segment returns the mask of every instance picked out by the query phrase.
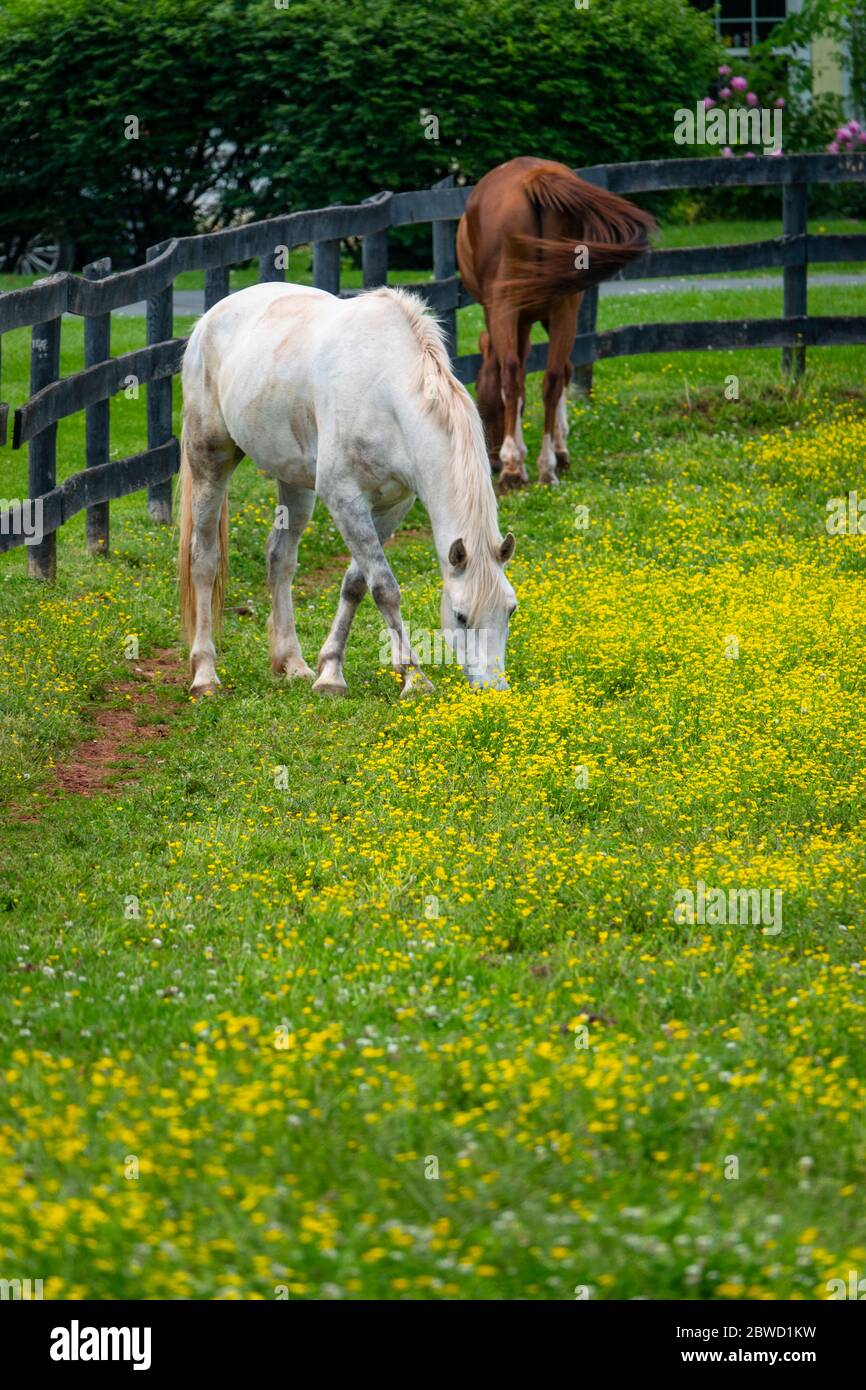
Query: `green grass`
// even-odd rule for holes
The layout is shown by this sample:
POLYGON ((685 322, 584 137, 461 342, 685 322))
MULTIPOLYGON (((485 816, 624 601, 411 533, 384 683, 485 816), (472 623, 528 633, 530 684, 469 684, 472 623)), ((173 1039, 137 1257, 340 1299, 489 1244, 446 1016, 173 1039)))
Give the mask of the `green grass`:
MULTIPOLYGON (((571 471, 559 488, 503 498, 500 523, 519 538, 512 574, 520 603, 509 647, 510 694, 471 695, 452 669, 434 669, 435 696, 407 707, 378 661, 380 621, 365 602, 349 643, 347 700, 330 704, 268 675, 263 554, 273 487, 245 463, 232 480, 230 606, 219 648, 224 695, 194 706, 171 684, 153 707, 124 652, 133 634, 143 656, 177 645, 173 530, 149 526, 140 495, 113 505, 111 555, 87 559, 80 516, 59 535, 57 584, 33 586, 20 551, 0 559, 0 781, 7 812, 0 830, 1 1148, 0 1247, 4 1275, 44 1277, 49 1296, 470 1298, 573 1299, 579 1285, 596 1297, 825 1298, 827 1279, 864 1266, 866 1237, 860 1197, 866 1081, 863 599, 866 541, 826 536, 825 501, 864 482, 863 349, 812 351, 801 389, 785 386, 776 352, 681 354, 598 364, 593 406, 571 404, 571 471), (57 777, 106 706, 137 708, 166 735, 130 743, 104 790, 86 799, 64 791, 57 777), (696 882, 782 891, 783 930, 673 922, 673 893, 696 882), (729 374, 739 377, 739 400, 725 398, 729 374)), ((320 507, 304 541, 296 586, 299 634, 311 660, 333 615, 343 544, 320 507)), ((780 294, 767 292, 603 300, 599 323, 780 313, 780 294)), ((391 553, 412 626, 436 624, 438 586, 424 516, 416 507, 391 553)), ((119 456, 142 445, 144 401, 114 401, 112 445, 119 456)), ((24 395, 26 339, 4 339, 4 395, 24 395)), ((83 427, 71 420, 59 430, 63 473, 82 466, 83 427)), ((851 291, 825 288, 809 296, 813 312, 862 312, 851 291)), ((526 403, 530 467, 540 442, 539 377, 526 403)), ((23 458, 0 457, 0 493, 23 488, 23 458)), ((80 325, 64 325, 65 371, 80 360, 80 325)), ((115 324, 116 351, 141 341, 143 321, 115 324)), ((461 314, 461 350, 473 348, 480 315, 461 314)))
MULTIPOLYGON (((701 245, 728 245, 773 239, 782 235, 781 215, 778 219, 742 219, 710 220, 684 224, 666 224, 661 226, 657 244, 663 249, 701 245)), ((854 234, 863 232, 864 224, 862 220, 829 217, 825 218, 812 217, 809 223, 809 231, 813 234, 854 234)))

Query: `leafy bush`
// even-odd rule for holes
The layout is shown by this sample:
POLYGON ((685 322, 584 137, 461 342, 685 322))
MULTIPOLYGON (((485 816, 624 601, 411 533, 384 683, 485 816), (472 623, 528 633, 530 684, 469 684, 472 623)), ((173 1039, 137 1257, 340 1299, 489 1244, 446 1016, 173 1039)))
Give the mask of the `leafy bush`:
MULTIPOLYGON (((730 113, 749 111, 772 112, 774 134, 777 111, 781 117, 781 143, 777 151, 780 156, 814 148, 820 136, 815 133, 815 109, 791 80, 791 69, 773 50, 755 47, 747 60, 730 58, 719 66, 715 77, 702 101, 708 108, 730 113)), ((781 196, 777 186, 710 189, 695 195, 696 203, 688 220, 715 219, 731 215, 743 217, 771 217, 778 216, 781 196)), ((728 146, 721 149, 714 146, 702 147, 705 155, 745 159, 753 158, 765 152, 759 144, 728 146)), ((817 130, 825 129, 819 120, 817 130)))
POLYGON ((146 246, 164 237, 195 230, 199 200, 211 196, 220 207, 228 190, 243 189, 263 124, 254 97, 259 56, 254 46, 252 16, 262 8, 260 0, 228 0, 212 5, 190 0, 88 0, 4 0, 0 22, 0 242, 14 231, 50 228, 77 243, 80 258, 112 253, 118 261, 141 260, 146 246), (129 138, 131 115, 140 122, 138 139, 129 138))
MULTIPOLYGON (((821 34, 829 34, 844 42, 855 17, 850 6, 862 7, 866 15, 866 0, 830 0, 809 5, 775 29, 767 40, 751 49, 747 60, 730 58, 720 65, 703 101, 709 107, 732 111, 747 109, 781 109, 783 120, 781 153, 842 152, 866 146, 866 134, 856 120, 845 121, 841 97, 833 92, 813 93, 811 64, 787 51, 788 43, 803 44, 821 34)), ((687 222, 728 216, 767 217, 779 214, 780 193, 777 187, 712 190, 677 201, 676 210, 687 222)), ((816 185, 810 190, 810 205, 814 213, 857 215, 866 211, 866 194, 860 184, 816 185)), ((731 157, 749 158, 762 152, 755 148, 727 148, 722 153, 731 157)), ((717 156, 719 149, 707 145, 702 152, 717 156)))
MULTIPOLYGON (((841 96, 831 92, 814 93, 812 63, 802 56, 814 40, 822 37, 832 39, 849 78, 850 98, 856 113, 862 113, 864 97, 864 57, 861 44, 866 33, 866 0, 802 0, 802 4, 749 55, 756 80, 764 84, 777 80, 783 72, 788 103, 785 119, 785 148, 788 153, 833 151, 846 148, 845 138, 837 139, 836 132, 847 127, 841 96), (786 49, 784 58, 778 52, 786 49)), ((859 216, 866 213, 866 191, 862 184, 815 185, 810 191, 810 209, 814 214, 859 216)), ((858 147, 856 122, 853 144, 858 147)))
POLYGON ((575 165, 656 157, 669 152, 674 108, 711 74, 717 50, 711 24, 685 0, 594 0, 584 12, 558 0, 448 0, 431 7, 427 0, 376 0, 361 7, 331 4, 330 0, 299 0, 292 4, 293 38, 301 43, 307 60, 286 62, 285 50, 273 46, 267 56, 277 80, 288 68, 295 74, 273 116, 273 132, 263 164, 275 188, 306 205, 319 200, 324 178, 332 196, 353 200, 379 186, 404 188, 426 184, 450 171, 470 181, 517 153, 537 153, 575 165), (422 111, 438 118, 439 141, 429 139, 422 111))
POLYGON ((854 0, 850 12, 846 18, 847 58, 851 98, 855 111, 855 115, 862 122, 866 122, 866 0, 854 0))
POLYGON ((170 235, 229 220, 364 198, 379 190, 421 188, 449 173, 470 181, 516 154, 536 153, 577 165, 670 155, 673 111, 705 86, 718 55, 711 23, 685 0, 593 0, 586 11, 559 0, 361 0, 149 0, 5 0, 0 15, 0 240, 12 230, 51 228, 78 243, 79 259, 110 253, 119 261, 142 258, 145 246, 170 235), (126 138, 129 115, 139 118, 139 139, 126 138))

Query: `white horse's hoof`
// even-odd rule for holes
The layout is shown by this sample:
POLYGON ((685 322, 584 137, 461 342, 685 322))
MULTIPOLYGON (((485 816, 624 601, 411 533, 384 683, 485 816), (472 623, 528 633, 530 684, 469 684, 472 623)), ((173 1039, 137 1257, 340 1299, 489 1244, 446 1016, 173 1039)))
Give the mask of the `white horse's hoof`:
POLYGON ((432 683, 422 670, 410 669, 407 673, 400 695, 402 699, 411 698, 417 695, 423 695, 431 693, 434 688, 432 683))
POLYGON ((348 688, 344 679, 333 674, 322 673, 314 682, 312 689, 316 694, 332 697, 341 697, 347 695, 348 688))
POLYGON ((192 699, 215 694, 220 686, 220 682, 214 668, 213 659, 204 654, 192 655, 190 661, 192 680, 189 693, 192 699))
POLYGON ((276 669, 275 674, 285 677, 290 680, 298 679, 315 681, 315 673, 302 658, 288 658, 281 666, 276 669))

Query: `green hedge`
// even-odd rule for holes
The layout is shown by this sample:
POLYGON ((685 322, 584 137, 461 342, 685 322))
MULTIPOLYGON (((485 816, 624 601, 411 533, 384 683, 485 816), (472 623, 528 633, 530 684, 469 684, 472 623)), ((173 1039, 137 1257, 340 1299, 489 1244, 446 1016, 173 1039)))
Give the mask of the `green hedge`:
POLYGON ((0 238, 22 225, 62 229, 84 256, 140 257, 148 243, 210 221, 359 199, 381 188, 406 189, 427 185, 450 171, 469 181, 516 154, 535 153, 577 164, 672 155, 673 110, 703 94, 719 57, 711 21, 684 0, 591 0, 585 11, 568 0, 281 0, 148 0, 5 0, 0 16, 0 238), (125 116, 139 117, 140 139, 124 139, 125 116), (438 139, 428 139, 423 112, 438 120, 438 139))

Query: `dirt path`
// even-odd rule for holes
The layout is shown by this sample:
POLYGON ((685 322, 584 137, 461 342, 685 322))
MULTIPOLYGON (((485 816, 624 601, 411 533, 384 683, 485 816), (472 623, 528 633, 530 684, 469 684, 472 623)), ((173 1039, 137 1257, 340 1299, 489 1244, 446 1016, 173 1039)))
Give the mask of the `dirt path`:
POLYGON ((173 692, 185 686, 185 668, 181 654, 176 649, 155 649, 150 657, 131 663, 131 678, 108 687, 94 717, 95 737, 85 739, 71 749, 67 757, 56 765, 47 789, 49 797, 56 790, 89 797, 109 789, 133 784, 145 764, 149 745, 169 733, 168 722, 179 706, 173 692))
MULTIPOLYGON (((171 721, 186 704, 178 699, 178 692, 186 693, 188 676, 185 655, 177 648, 155 648, 148 657, 130 663, 129 678, 107 685, 93 711, 91 734, 72 747, 49 771, 47 782, 36 791, 33 801, 6 808, 9 818, 20 823, 36 823, 43 803, 62 792, 87 798, 135 785, 153 751, 153 745, 168 734, 171 721)), ((308 596, 340 580, 349 562, 348 555, 336 555, 296 580, 296 591, 300 597, 308 596)), ((408 528, 386 542, 387 549, 430 538, 427 528, 408 528)), ((245 604, 232 610, 245 617, 253 611, 245 604)))

